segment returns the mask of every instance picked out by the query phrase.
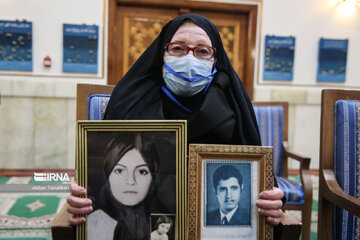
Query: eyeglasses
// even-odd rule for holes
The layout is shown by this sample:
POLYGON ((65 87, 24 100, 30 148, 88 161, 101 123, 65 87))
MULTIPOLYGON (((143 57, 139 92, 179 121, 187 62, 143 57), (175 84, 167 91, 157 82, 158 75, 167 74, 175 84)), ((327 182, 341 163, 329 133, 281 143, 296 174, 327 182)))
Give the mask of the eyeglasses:
POLYGON ((215 56, 216 50, 215 48, 208 46, 198 46, 193 48, 189 47, 184 44, 180 43, 169 43, 165 46, 165 50, 169 55, 174 56, 183 56, 187 55, 190 50, 192 50, 195 57, 202 59, 208 60, 215 56))

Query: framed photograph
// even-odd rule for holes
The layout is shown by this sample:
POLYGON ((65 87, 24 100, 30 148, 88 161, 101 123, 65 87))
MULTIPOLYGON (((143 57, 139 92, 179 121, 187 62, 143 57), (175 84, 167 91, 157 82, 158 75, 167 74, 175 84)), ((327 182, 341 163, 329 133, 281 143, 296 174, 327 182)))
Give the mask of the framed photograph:
POLYGON ((226 240, 231 239, 254 240, 272 240, 273 236, 273 230, 271 225, 267 224, 264 217, 258 214, 257 208, 255 203, 260 192, 272 189, 273 185, 272 162, 272 147, 252 146, 226 145, 196 144, 190 144, 189 151, 189 222, 188 229, 189 240, 206 240, 219 239, 226 240))
POLYGON ((87 189, 87 197, 92 200, 93 211, 85 217, 87 222, 76 227, 76 240, 139 239, 152 239, 159 236, 163 239, 186 240, 187 202, 187 165, 186 156, 187 138, 186 134, 187 128, 186 121, 121 121, 78 121, 77 127, 76 178, 79 185, 87 189))
POLYGON ((152 214, 150 219, 151 231, 150 240, 154 240, 163 239, 173 240, 176 239, 175 236, 174 226, 176 214, 152 214))

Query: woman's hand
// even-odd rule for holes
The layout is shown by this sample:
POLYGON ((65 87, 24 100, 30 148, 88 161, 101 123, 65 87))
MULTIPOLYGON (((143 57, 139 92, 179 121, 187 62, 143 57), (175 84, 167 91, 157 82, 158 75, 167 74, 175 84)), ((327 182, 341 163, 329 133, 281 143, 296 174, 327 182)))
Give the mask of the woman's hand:
POLYGON ((77 225, 85 222, 85 217, 81 214, 86 214, 91 212, 93 211, 91 199, 87 198, 80 198, 80 196, 84 196, 86 193, 86 189, 82 187, 78 186, 76 182, 72 182, 71 185, 71 193, 68 197, 67 200, 68 206, 67 211, 73 215, 69 218, 69 222, 73 225, 77 225))
POLYGON ((283 216, 283 212, 281 208, 283 204, 281 200, 283 198, 284 194, 281 189, 274 187, 273 190, 264 191, 260 193, 259 198, 256 202, 256 204, 258 208, 259 214, 260 214, 266 217, 266 221, 270 224, 275 226, 279 224, 282 216, 283 216))

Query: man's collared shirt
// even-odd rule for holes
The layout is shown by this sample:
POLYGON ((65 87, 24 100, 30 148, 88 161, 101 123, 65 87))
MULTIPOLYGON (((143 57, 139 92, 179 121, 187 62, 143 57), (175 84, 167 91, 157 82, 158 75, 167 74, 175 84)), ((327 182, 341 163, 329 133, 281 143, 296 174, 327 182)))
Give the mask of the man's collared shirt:
POLYGON ((236 207, 227 214, 226 215, 220 210, 222 209, 219 209, 220 213, 220 222, 222 223, 225 216, 227 220, 227 222, 230 222, 230 220, 236 211, 238 207, 238 204, 236 207))

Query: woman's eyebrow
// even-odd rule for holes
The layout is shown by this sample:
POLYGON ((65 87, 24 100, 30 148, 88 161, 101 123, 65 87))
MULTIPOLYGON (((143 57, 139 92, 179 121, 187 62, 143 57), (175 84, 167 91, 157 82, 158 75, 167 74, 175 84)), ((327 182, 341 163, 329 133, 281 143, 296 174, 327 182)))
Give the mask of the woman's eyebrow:
MULTIPOLYGON (((148 167, 148 164, 140 164, 142 165, 138 165, 134 168, 142 167, 144 166, 148 167)), ((128 167, 119 163, 114 166, 119 166, 125 168, 126 168, 128 167)))
MULTIPOLYGON (((169 43, 181 43, 187 46, 186 41, 180 40, 176 40, 172 42, 169 43)), ((206 43, 201 42, 196 45, 198 46, 212 46, 207 44, 206 43)))
POLYGON ((137 168, 145 166, 148 167, 148 164, 142 164, 137 166, 135 167, 137 168))
POLYGON ((119 163, 114 166, 118 166, 122 167, 127 168, 126 166, 119 163))
POLYGON ((170 43, 181 43, 186 44, 186 42, 182 40, 176 40, 170 43))

